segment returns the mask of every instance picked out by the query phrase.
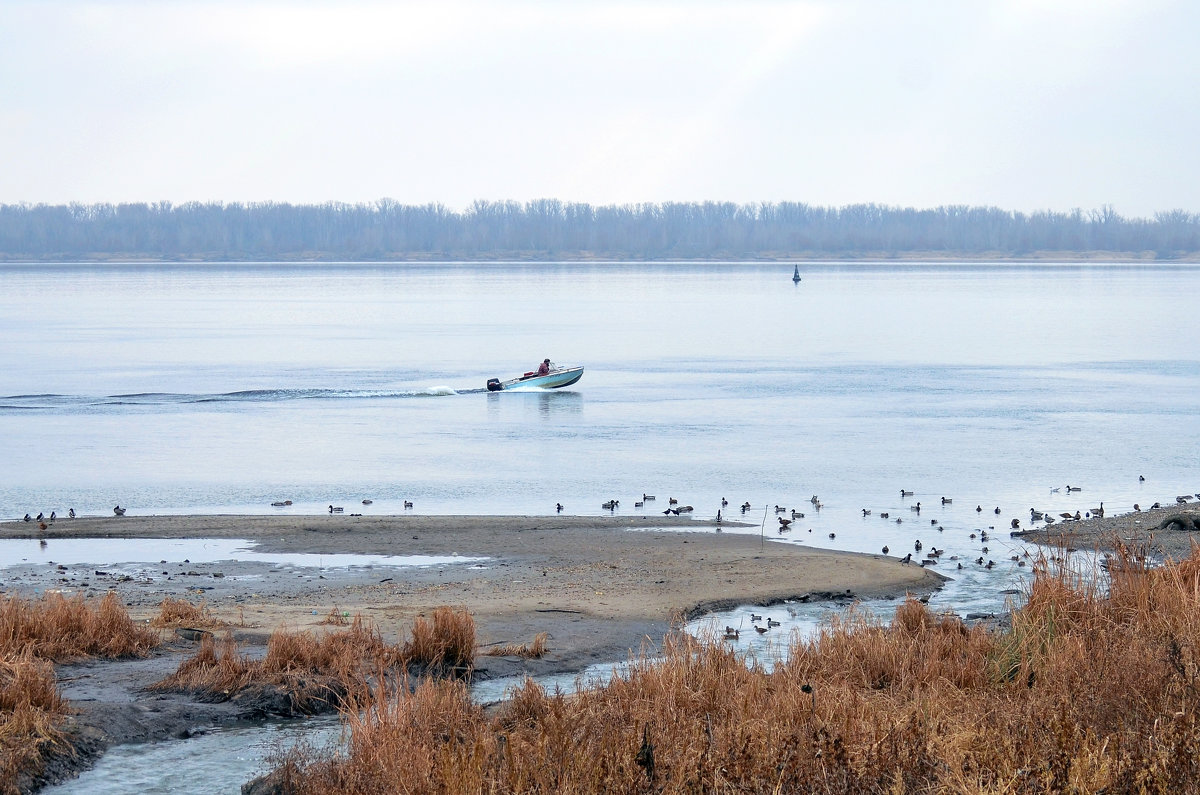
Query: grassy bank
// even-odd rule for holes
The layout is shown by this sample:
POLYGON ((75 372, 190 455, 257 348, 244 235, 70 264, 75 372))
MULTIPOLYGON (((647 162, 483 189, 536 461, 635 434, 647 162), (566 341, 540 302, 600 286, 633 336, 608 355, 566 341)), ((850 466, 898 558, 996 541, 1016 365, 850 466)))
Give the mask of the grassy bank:
POLYGON ((793 642, 787 661, 769 670, 720 645, 675 634, 665 641, 661 660, 641 660, 607 686, 586 688, 569 697, 526 683, 496 716, 472 704, 462 683, 426 681, 415 689, 378 687, 344 713, 351 737, 344 755, 326 758, 295 753, 277 770, 276 779, 289 792, 667 792, 704 791, 791 792, 1194 792, 1200 765, 1200 558, 1196 556, 1147 572, 1129 555, 1101 579, 1041 566, 1009 631, 995 632, 931 613, 920 602, 910 601, 887 623, 853 613, 809 640, 793 642))

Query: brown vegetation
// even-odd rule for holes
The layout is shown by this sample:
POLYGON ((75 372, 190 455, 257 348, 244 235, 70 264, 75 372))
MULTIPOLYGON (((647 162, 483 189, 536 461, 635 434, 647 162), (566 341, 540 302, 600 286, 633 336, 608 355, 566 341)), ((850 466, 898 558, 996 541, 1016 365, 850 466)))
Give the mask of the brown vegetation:
POLYGON ((701 642, 676 634, 666 639, 660 659, 642 658, 608 684, 565 696, 527 682, 493 718, 471 703, 461 683, 425 681, 414 690, 380 687, 344 714, 352 735, 344 756, 313 759, 294 754, 275 775, 288 792, 678 792, 705 791, 790 792, 1195 792, 1200 761, 1200 553, 1186 560, 1148 571, 1128 556, 1103 579, 1060 568, 1039 570, 1009 632, 994 632, 931 613, 916 600, 903 605, 889 624, 855 613, 808 640, 793 643, 787 661, 768 670, 713 641, 701 642))
POLYGON ((532 642, 521 644, 508 644, 491 648, 484 653, 489 656, 515 656, 527 659, 539 659, 545 656, 548 650, 548 633, 540 632, 534 638, 532 642))
POLYGON ((59 695, 51 661, 63 661, 92 656, 113 657, 145 656, 159 642, 152 632, 132 619, 113 592, 88 604, 81 595, 70 599, 52 592, 34 601, 10 595, 0 600, 0 793, 18 792, 19 785, 41 770, 48 755, 73 752, 70 739, 62 726, 67 707, 59 695))
POLYGON ((204 602, 195 605, 185 599, 174 599, 169 597, 161 600, 159 614, 151 620, 150 625, 157 628, 173 627, 212 628, 223 626, 224 623, 213 617, 204 602))
POLYGON ((28 649, 36 657, 58 662, 92 656, 117 658, 144 656, 159 643, 153 632, 133 620, 114 592, 90 603, 81 596, 70 598, 54 593, 49 593, 36 600, 27 600, 11 595, 0 600, 0 653, 16 654, 28 649))
POLYGON ((17 793, 20 778, 40 770, 45 754, 55 750, 66 751, 69 747, 60 723, 66 712, 66 705, 59 695, 51 664, 34 656, 30 649, 18 654, 6 652, 0 656, 0 794, 17 793))
POLYGON ((361 698, 369 689, 371 680, 390 670, 418 670, 436 674, 469 671, 474 659, 474 621, 464 610, 442 607, 435 610, 430 620, 419 618, 414 622, 412 641, 402 646, 385 643, 379 633, 356 615, 348 629, 318 636, 308 631, 296 632, 277 630, 269 636, 266 655, 258 661, 240 654, 236 642, 228 635, 219 643, 210 636, 204 638, 196 654, 182 662, 174 673, 152 686, 156 690, 192 693, 200 698, 221 701, 240 698, 260 711, 278 714, 303 714, 334 707, 350 696, 361 698))
POLYGON ((320 623, 324 625, 344 626, 350 623, 345 614, 335 605, 320 623))

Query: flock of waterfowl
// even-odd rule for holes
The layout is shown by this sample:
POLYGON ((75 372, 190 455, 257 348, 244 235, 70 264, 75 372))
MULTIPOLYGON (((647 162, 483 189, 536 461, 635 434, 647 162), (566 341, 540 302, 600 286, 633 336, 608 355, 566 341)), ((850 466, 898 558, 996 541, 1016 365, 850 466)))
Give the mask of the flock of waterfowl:
MULTIPOLYGON (((995 525, 986 530, 979 529, 969 534, 970 541, 983 543, 978 557, 947 555, 945 549, 931 546, 927 552, 919 539, 914 540, 912 551, 899 558, 900 563, 928 566, 943 562, 943 558, 956 563, 958 569, 971 562, 985 570, 997 567, 996 561, 988 557, 989 530, 995 533, 995 525)), ((1031 529, 1050 526, 1057 522, 1072 522, 1105 517, 1106 509, 1103 500, 1095 507, 1055 513, 1030 507, 1028 523, 1031 529)), ((805 517, 805 512, 775 503, 773 510, 780 534, 790 533, 796 521, 805 517)), ((878 511, 863 506, 861 513, 863 518, 874 516, 900 524, 905 523, 905 516, 892 517, 893 509, 878 511)), ((690 505, 679 505, 679 500, 672 497, 664 514, 687 514, 696 510, 690 505)), ((1006 511, 997 505, 987 508, 978 503, 973 511, 981 517, 985 512, 996 517, 1004 516, 1006 511)), ((910 523, 926 509, 921 500, 907 506, 910 523)), ((1051 494, 1083 492, 1083 487, 1069 484, 1063 487, 1051 487, 1051 494)), ((954 506, 954 498, 940 495, 932 504, 945 508, 954 506)), ((1015 533, 1022 530, 1022 517, 1010 517, 1007 527, 1015 533)), ((657 500, 654 495, 645 494, 633 503, 636 508, 644 508, 647 502, 657 500)), ((720 523, 730 502, 722 497, 715 519, 720 523)), ((1200 499, 1198 494, 1180 495, 1175 498, 1176 505, 1184 505, 1193 499, 1200 499)), ((621 504, 615 497, 603 503, 601 508, 614 512, 621 504)), ((814 511, 819 511, 825 506, 820 497, 814 494, 809 501, 814 511)), ((738 507, 742 516, 756 508, 747 500, 738 507)), ((932 518, 929 527, 939 533, 944 531, 940 519, 932 518)), ((1021 555, 1012 555, 1009 559, 1021 568, 1027 563, 1021 555)), ((902 500, 915 496, 913 490, 901 488, 899 493, 902 500)), ((881 550, 885 556, 891 553, 890 546, 884 545, 881 550)), ((773 506, 763 506, 764 516, 771 513, 773 506)), ((1164 507, 1159 501, 1150 506, 1155 509, 1164 507)), ((1143 510, 1136 502, 1132 507, 1135 512, 1143 510)), ((828 532, 828 537, 835 540, 836 532, 828 532)), ((1145 482, 1144 476, 1139 476, 1139 482, 1145 482)), ((557 508, 561 513, 561 503, 557 508)))
MULTIPOLYGON (((782 626, 781 622, 773 619, 769 616, 765 618, 765 626, 758 623, 764 621, 764 617, 762 615, 751 613, 750 618, 752 629, 759 634, 766 634, 770 629, 782 626)), ((726 625, 723 637, 726 640, 736 640, 740 639, 740 629, 726 625)))

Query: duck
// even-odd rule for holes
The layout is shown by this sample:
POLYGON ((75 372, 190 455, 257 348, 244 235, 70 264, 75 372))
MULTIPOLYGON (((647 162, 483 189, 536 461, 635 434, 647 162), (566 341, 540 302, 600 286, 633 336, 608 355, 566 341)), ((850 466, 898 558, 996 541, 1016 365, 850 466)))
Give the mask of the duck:
MULTIPOLYGON (((614 499, 606 502, 602 504, 602 508, 610 511, 614 510, 619 505, 619 501, 614 499)), ((675 504, 677 502, 672 499, 671 504, 675 504)))
POLYGON ((800 518, 805 518, 805 514, 794 509, 790 512, 793 520, 800 518))
POLYGON ((900 492, 902 498, 910 496, 913 496, 914 492, 910 490, 901 489, 900 492))
POLYGON ((827 536, 831 539, 835 539, 836 537, 836 533, 830 532, 827 536))
POLYGON ((330 504, 328 510, 330 514, 338 513, 342 513, 345 509, 342 507, 336 507, 330 504))
POLYGON ((55 522, 56 518, 56 512, 52 510, 50 516, 49 515, 49 520, 51 523, 55 522))
POLYGON ((888 512, 882 512, 878 515, 883 519, 888 519, 890 515, 889 514, 888 512))
POLYGON ((885 545, 882 549, 882 553, 885 555, 888 555, 890 550, 889 551, 889 547, 885 545))
POLYGON ((786 519, 782 517, 778 517, 778 521, 780 525, 780 532, 786 531, 793 522, 794 521, 790 519, 786 519))
POLYGON ((634 505, 636 509, 637 508, 644 507, 645 503, 644 501, 635 501, 634 505))
POLYGON ((1101 502, 1098 508, 1092 508, 1090 512, 1094 518, 1103 518, 1105 511, 1103 506, 1103 502, 1101 502))
POLYGON ((982 508, 981 505, 977 505, 976 511, 978 512, 976 513, 980 513, 982 512, 982 508))
POLYGON ((643 501, 652 501, 657 500, 655 496, 644 493, 643 496, 643 501))
POLYGON ((872 510, 863 508, 862 511, 862 515, 865 517, 871 515, 871 511, 872 510))
POLYGON ((556 513, 561 513, 563 509, 563 505, 560 503, 556 503, 556 513))
POLYGON ((994 508, 994 514, 999 515, 1001 514, 1001 510, 998 506, 994 508))
POLYGON ((76 513, 74 509, 73 508, 69 508, 68 514, 69 518, 73 519, 76 518, 76 513))
POLYGON ((114 507, 114 515, 119 517, 125 515, 127 509, 121 507, 118 505, 114 507))
POLYGON ((762 616, 758 614, 752 613, 750 615, 750 621, 755 622, 762 620, 762 616))
POLYGON ((1031 521, 1039 521, 1043 519, 1045 515, 1044 512, 1038 511, 1032 507, 1030 510, 1031 517, 1031 521))
POLYGON ((694 510, 693 506, 689 505, 683 505, 685 506, 680 506, 677 510, 678 513, 689 513, 694 510))
POLYGON ((941 502, 942 506, 952 504, 953 498, 943 497, 941 498, 941 502))
POLYGON ((1068 493, 1074 492, 1078 492, 1082 491, 1082 487, 1075 487, 1068 485, 1066 487, 1068 493))
POLYGON ((724 640, 736 640, 740 639, 740 631, 734 627, 726 626, 725 629, 724 640))
POLYGON ((677 505, 679 501, 675 498, 671 497, 669 497, 668 501, 669 505, 677 505))
POLYGON ((1013 518, 1010 523, 1010 527, 1014 530, 1019 529, 1020 525, 1020 520, 1016 518, 1013 518))
POLYGON ((41 522, 42 521, 44 520, 44 515, 42 512, 38 512, 40 513, 35 517, 37 521, 41 522))
POLYGON ((373 504, 373 500, 369 499, 362 499, 361 504, 365 505, 369 505, 373 504))
POLYGON ((777 504, 773 507, 776 514, 785 513, 789 510, 785 507, 782 507, 777 504))
POLYGON ((1139 475, 1139 479, 1138 477, 1139 482, 1140 482, 1144 483, 1146 479, 1145 479, 1144 475, 1139 475))
POLYGON ((721 506, 723 507, 727 507, 728 503, 727 499, 723 497, 722 496, 721 502, 721 506))
POLYGON ((910 510, 919 514, 921 510, 921 503, 917 502, 915 506, 910 506, 910 510))
POLYGON ((781 622, 775 620, 768 617, 766 621, 768 627, 777 627, 781 626, 781 622))
POLYGON ((405 509, 409 509, 413 508, 413 503, 412 501, 404 500, 403 502, 403 506, 405 509))
POLYGON ((769 630, 768 628, 755 625, 754 630, 759 634, 766 634, 769 630))
POLYGON ((32 518, 28 512, 24 516, 23 521, 26 522, 31 522, 32 518))

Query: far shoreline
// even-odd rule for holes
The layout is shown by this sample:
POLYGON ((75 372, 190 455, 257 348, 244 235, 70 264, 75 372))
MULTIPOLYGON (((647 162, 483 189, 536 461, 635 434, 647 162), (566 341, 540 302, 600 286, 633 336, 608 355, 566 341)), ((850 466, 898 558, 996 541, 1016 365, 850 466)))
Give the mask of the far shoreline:
POLYGON ((1018 254, 1001 252, 885 251, 868 251, 839 254, 811 252, 774 252, 743 256, 680 258, 620 258, 586 253, 498 252, 493 256, 418 256, 410 255, 365 259, 346 258, 333 254, 296 253, 261 257, 231 258, 227 255, 180 255, 168 258, 151 258, 120 254, 42 258, 27 258, 0 253, 0 266, 82 265, 149 266, 243 265, 248 266, 280 265, 344 266, 429 265, 546 265, 569 264, 600 265, 739 265, 852 265, 875 266, 923 264, 944 266, 1083 265, 1106 266, 1192 266, 1200 264, 1200 252, 1185 252, 1161 257, 1155 251, 1066 251, 1048 250, 1018 254))

